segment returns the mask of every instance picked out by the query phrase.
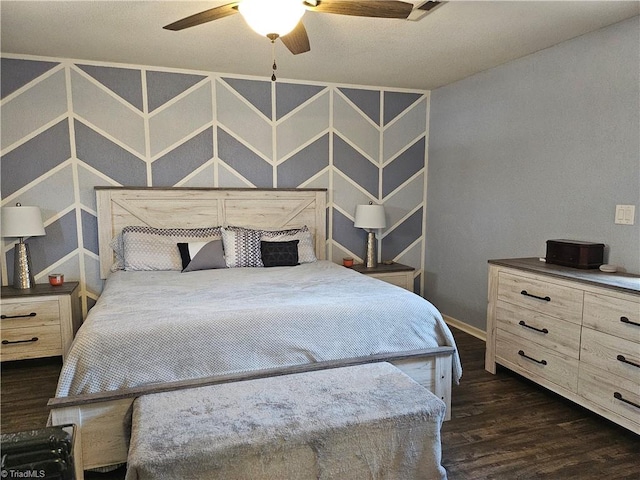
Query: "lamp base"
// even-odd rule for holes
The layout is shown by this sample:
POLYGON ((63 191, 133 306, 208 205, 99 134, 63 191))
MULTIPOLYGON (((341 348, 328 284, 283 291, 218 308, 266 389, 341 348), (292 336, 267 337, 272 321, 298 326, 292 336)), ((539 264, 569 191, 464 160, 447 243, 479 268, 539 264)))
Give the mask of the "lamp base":
POLYGON ((375 232, 368 232, 367 238, 366 255, 365 261, 364 263, 366 268, 373 268, 377 267, 376 241, 375 232))
POLYGON ((21 241, 15 245, 14 254, 14 280, 13 285, 15 289, 27 289, 35 287, 35 281, 32 268, 28 245, 21 241))

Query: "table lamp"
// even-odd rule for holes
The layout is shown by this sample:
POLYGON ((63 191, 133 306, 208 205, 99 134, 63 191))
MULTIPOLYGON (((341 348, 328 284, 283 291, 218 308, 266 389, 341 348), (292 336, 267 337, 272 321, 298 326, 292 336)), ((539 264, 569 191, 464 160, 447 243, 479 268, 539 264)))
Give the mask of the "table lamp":
POLYGON ((355 228, 364 228, 368 233, 367 237, 365 267, 368 268, 374 268, 377 266, 376 243, 375 231, 373 230, 386 227, 384 208, 382 205, 375 205, 371 202, 367 205, 357 205, 356 208, 354 224, 355 228))
POLYGON ((15 289, 27 289, 35 286, 35 281, 28 246, 24 241, 24 237, 41 236, 45 234, 41 213, 39 208, 34 206, 22 206, 18 202, 15 207, 3 207, 1 221, 2 237, 15 237, 19 238, 19 242, 15 245, 14 256, 14 280, 13 284, 15 289))

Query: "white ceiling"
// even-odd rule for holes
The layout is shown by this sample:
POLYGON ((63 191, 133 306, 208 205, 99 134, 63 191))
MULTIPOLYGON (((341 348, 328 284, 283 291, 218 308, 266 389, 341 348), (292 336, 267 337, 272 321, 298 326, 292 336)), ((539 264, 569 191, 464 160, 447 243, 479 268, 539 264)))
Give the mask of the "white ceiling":
MULTIPOLYGON (((351 17, 307 12, 303 18, 311 43, 311 52, 294 56, 278 41, 276 48, 279 78, 347 84, 380 86, 430 90, 566 40, 640 14, 640 1, 461 1, 453 0, 418 21, 351 17)), ((162 26, 194 13, 227 3, 222 1, 24 1, 2 0, 0 4, 1 26, 1 52, 8 53, 58 57, 270 77, 271 73, 271 46, 268 40, 257 35, 236 15, 178 32, 163 30, 162 26)))

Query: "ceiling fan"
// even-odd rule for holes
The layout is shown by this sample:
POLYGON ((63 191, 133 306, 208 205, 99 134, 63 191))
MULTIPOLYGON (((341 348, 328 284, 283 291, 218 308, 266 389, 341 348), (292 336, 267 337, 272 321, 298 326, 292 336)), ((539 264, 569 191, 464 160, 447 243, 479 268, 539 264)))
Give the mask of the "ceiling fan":
MULTIPOLYGON (((278 37, 288 49, 295 55, 310 51, 309 38, 301 19, 305 11, 343 15, 368 17, 404 19, 408 18, 414 8, 414 4, 402 1, 390 0, 253 0, 240 0, 200 12, 177 21, 163 27, 168 30, 177 31, 223 18, 240 12, 250 27, 260 34, 266 36, 274 43, 278 37)), ((421 3, 417 8, 426 11, 433 9, 436 5, 445 2, 436 2, 430 1, 421 3)))

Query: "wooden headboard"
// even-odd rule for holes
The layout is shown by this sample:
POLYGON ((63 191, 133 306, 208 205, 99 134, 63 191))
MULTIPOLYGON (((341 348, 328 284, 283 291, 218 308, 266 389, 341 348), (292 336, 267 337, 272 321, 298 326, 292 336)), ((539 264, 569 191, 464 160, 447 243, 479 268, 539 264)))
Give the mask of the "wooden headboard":
POLYGON ((185 188, 179 187, 168 188, 152 187, 95 187, 97 200, 99 253, 101 278, 106 278, 114 261, 114 254, 108 243, 126 226, 140 225, 158 228, 190 228, 234 225, 253 228, 274 229, 296 228, 306 225, 314 236, 317 259, 326 259, 326 189, 185 188))

